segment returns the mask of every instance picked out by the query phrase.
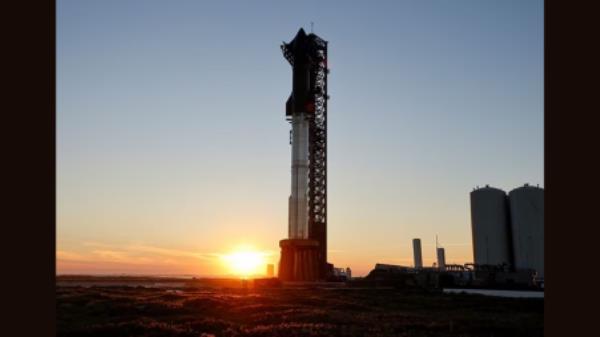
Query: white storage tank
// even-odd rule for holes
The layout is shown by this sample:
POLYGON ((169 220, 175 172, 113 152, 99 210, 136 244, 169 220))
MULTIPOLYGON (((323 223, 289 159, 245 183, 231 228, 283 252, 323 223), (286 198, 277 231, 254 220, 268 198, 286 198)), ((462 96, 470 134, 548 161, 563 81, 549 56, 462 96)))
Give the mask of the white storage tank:
POLYGON ((472 239, 473 247, 474 263, 481 265, 492 265, 507 264, 512 265, 512 254, 508 202, 506 192, 500 189, 494 188, 487 185, 485 187, 476 189, 470 193, 472 239))
POLYGON ((544 273, 544 190, 539 187, 531 186, 527 184, 523 186, 512 190, 509 194, 509 199, 514 260, 516 269, 532 269, 537 271, 538 276, 543 277, 544 273))

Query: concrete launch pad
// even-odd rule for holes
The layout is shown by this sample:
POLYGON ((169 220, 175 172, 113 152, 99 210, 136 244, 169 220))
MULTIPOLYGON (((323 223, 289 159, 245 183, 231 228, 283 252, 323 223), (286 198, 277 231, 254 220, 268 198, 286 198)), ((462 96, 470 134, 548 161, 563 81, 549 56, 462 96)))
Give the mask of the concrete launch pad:
POLYGON ((318 257, 319 251, 319 241, 310 239, 285 239, 280 241, 281 255, 278 278, 283 281, 308 281, 310 282, 319 280, 320 272, 320 266, 318 257))

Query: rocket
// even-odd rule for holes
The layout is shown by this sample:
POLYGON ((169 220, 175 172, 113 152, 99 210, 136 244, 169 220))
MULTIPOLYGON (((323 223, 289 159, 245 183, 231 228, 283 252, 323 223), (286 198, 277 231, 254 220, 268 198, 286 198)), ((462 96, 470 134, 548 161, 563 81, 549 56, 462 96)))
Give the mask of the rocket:
POLYGON ((293 67, 293 83, 292 92, 286 104, 286 118, 291 124, 291 194, 289 198, 289 230, 288 234, 290 239, 309 239, 309 209, 308 200, 309 178, 309 144, 310 120, 315 112, 315 94, 313 65, 319 62, 324 62, 324 56, 314 43, 314 34, 307 35, 302 27, 291 42, 284 43, 281 47, 285 57, 293 67))
POLYGON ((291 124, 291 193, 289 200, 288 238, 293 239, 308 239, 308 182, 309 160, 309 114, 315 111, 311 99, 309 56, 309 40, 304 30, 300 29, 296 36, 290 43, 281 45, 286 58, 293 67, 293 83, 292 92, 286 104, 286 118, 291 124))
POLYGON ((327 42, 311 32, 308 36, 301 28, 291 42, 281 44, 283 55, 292 66, 293 74, 292 92, 286 103, 286 119, 291 125, 290 143, 291 147, 291 192, 288 202, 289 211, 288 226, 288 239, 280 240, 281 254, 279 277, 284 280, 309 281, 326 279, 333 269, 333 265, 327 263, 327 224, 326 220, 327 200, 326 188, 327 118, 327 53, 327 42))

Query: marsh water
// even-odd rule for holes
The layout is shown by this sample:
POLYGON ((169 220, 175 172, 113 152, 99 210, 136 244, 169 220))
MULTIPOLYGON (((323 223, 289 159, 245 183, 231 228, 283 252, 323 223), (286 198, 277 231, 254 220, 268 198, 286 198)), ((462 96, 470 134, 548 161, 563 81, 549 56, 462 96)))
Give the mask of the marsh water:
POLYGON ((443 293, 457 293, 476 294, 480 295, 500 297, 521 298, 544 298, 544 291, 530 291, 508 290, 480 289, 453 289, 443 289, 443 293))

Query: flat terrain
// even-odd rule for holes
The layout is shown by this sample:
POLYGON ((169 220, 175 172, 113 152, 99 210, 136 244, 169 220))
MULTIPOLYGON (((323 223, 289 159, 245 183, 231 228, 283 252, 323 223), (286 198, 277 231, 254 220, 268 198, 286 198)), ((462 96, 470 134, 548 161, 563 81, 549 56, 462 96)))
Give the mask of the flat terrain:
POLYGON ((230 287, 203 286, 199 284, 173 287, 168 284, 158 287, 105 284, 83 287, 80 283, 57 284, 57 324, 59 336, 180 336, 379 336, 543 336, 543 299, 526 299, 494 298, 474 295, 413 292, 391 289, 308 288, 304 287, 288 288, 249 289, 230 287))

